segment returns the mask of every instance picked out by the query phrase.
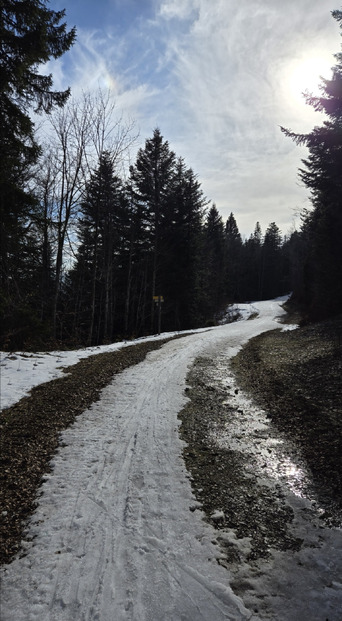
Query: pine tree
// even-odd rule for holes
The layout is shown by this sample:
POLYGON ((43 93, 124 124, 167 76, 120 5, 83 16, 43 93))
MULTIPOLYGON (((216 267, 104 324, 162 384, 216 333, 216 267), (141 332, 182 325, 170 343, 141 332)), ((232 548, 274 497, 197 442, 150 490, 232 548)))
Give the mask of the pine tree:
POLYGON ((240 296, 241 300, 261 300, 261 294, 262 255, 263 236, 259 222, 257 222, 253 233, 249 238, 244 241, 241 253, 240 268, 240 296))
POLYGON ((18 184, 18 172, 36 160, 39 148, 34 139, 34 125, 29 115, 29 110, 49 112, 54 106, 63 106, 69 95, 69 90, 58 92, 52 90, 52 75, 39 74, 38 69, 39 65, 46 62, 51 58, 58 58, 71 47, 75 39, 75 29, 67 32, 65 23, 61 23, 66 11, 52 11, 45 6, 46 2, 39 0, 27 0, 23 3, 16 0, 3 0, 1 4, 0 23, 0 36, 1 40, 0 59, 0 141, 1 162, 0 171, 1 196, 8 195, 14 199, 22 190, 22 186, 18 184))
POLYGON ((275 222, 272 222, 266 230, 262 250, 262 268, 261 291, 261 299, 271 299, 284 293, 282 279, 282 252, 281 254, 282 241, 281 232, 275 222))
POLYGON ((127 200, 121 180, 115 175, 110 154, 106 152, 100 156, 99 165, 88 184, 85 199, 81 205, 81 217, 79 227, 80 244, 75 268, 70 276, 73 282, 77 318, 78 332, 83 334, 83 338, 88 345, 103 342, 111 342, 114 336, 122 327, 124 284, 121 272, 122 268, 121 262, 124 249, 127 218, 127 200))
POLYGON ((55 12, 46 7, 46 2, 39 0, 27 0, 23 3, 16 0, 2 0, 0 8, 0 108, 0 209, 1 231, 1 292, 4 317, 13 316, 21 308, 25 308, 31 303, 24 294, 25 288, 25 271, 27 264, 21 260, 23 256, 22 249, 30 245, 36 216, 36 202, 28 188, 32 165, 39 154, 39 147, 34 138, 34 125, 29 112, 49 112, 53 106, 62 106, 69 95, 69 91, 57 92, 52 90, 52 76, 40 74, 38 70, 39 65, 46 62, 51 58, 57 58, 70 48, 75 38, 75 29, 67 32, 65 23, 60 23, 64 16, 64 11, 55 12))
POLYGON ((187 169, 183 159, 178 157, 175 169, 170 196, 166 204, 166 209, 161 232, 161 269, 160 278, 163 283, 163 289, 165 300, 163 310, 164 324, 171 329, 184 329, 196 326, 201 318, 199 277, 201 258, 200 253, 202 222, 206 201, 199 182, 191 168, 187 169))
MULTIPOLYGON (((302 214, 302 230, 306 245, 305 269, 302 287, 294 295, 304 301, 311 316, 320 317, 339 312, 342 304, 342 123, 342 52, 334 56, 337 61, 330 80, 323 80, 321 87, 322 96, 318 97, 306 94, 306 102, 316 110, 324 112, 328 118, 321 127, 316 127, 308 134, 297 134, 282 127, 283 132, 297 143, 308 147, 309 155, 303 162, 305 167, 300 169, 299 175, 302 181, 310 189, 313 209, 302 214)), ((333 18, 342 26, 342 11, 332 11, 333 18)))
POLYGON ((224 261, 225 249, 224 224, 215 204, 209 209, 204 225, 203 238, 203 268, 204 280, 203 287, 204 297, 203 304, 205 316, 208 321, 214 320, 215 314, 221 310, 222 305, 225 300, 224 279, 225 266, 224 261))
POLYGON ((164 295, 161 289, 163 282, 161 278, 161 257, 162 253, 161 236, 168 208, 168 204, 172 190, 172 184, 175 171, 175 154, 170 150, 168 142, 164 141, 159 129, 155 129, 151 139, 146 140, 145 148, 139 150, 135 165, 130 167, 130 182, 135 202, 139 207, 142 218, 145 218, 145 224, 146 238, 148 242, 148 270, 146 286, 144 293, 145 304, 150 304, 150 331, 155 330, 155 311, 153 299, 155 295, 164 295))
POLYGON ((241 283, 241 261, 242 239, 233 213, 232 212, 226 222, 225 231, 225 288, 228 300, 232 302, 239 300, 241 295, 240 289, 241 283))

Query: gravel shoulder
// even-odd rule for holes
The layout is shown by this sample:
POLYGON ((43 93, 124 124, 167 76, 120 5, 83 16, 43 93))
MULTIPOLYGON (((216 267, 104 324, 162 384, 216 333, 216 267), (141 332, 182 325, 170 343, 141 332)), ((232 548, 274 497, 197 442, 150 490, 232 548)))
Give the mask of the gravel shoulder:
POLYGON ((342 525, 342 317, 333 320, 310 325, 291 331, 272 331, 261 335, 250 341, 233 360, 232 368, 240 385, 259 403, 265 408, 271 421, 295 443, 306 461, 312 473, 314 487, 320 503, 325 509, 324 518, 328 524, 338 526, 342 525))
POLYGON ((323 527, 341 526, 342 522, 342 398, 342 352, 341 347, 342 319, 286 331, 274 330, 251 339, 231 361, 198 358, 188 376, 188 403, 180 415, 182 436, 185 442, 184 457, 188 469, 191 473, 193 490, 201 504, 208 520, 218 530, 218 540, 225 553, 221 563, 230 567, 241 560, 241 550, 224 536, 232 530, 240 541, 249 540, 244 559, 249 562, 268 557, 271 549, 280 551, 299 550, 303 543, 291 526, 296 517, 282 485, 268 485, 266 463, 277 452, 277 444, 281 438, 283 458, 291 464, 291 469, 300 471, 302 477, 300 484, 305 497, 314 499, 314 505, 319 507, 319 521, 323 527), (252 402, 242 405, 238 398, 242 391, 252 402))
MULTIPOLYGON (((342 524, 342 413, 341 409, 342 333, 342 318, 333 321, 309 326, 288 332, 272 331, 251 340, 234 359, 231 365, 237 384, 265 409, 273 423, 297 446, 311 470, 316 493, 325 509, 324 524, 337 525, 342 524)), ((148 352, 161 346, 165 341, 143 343, 112 353, 93 356, 67 369, 66 377, 34 388, 31 395, 1 414, 0 480, 1 498, 0 533, 1 537, 0 564, 10 562, 19 551, 27 520, 34 510, 43 475, 49 471, 49 462, 60 442, 60 432, 72 423, 78 415, 99 398, 100 392, 118 372, 143 360, 148 352)), ((210 522, 217 527, 224 525, 235 529, 239 537, 251 537, 250 559, 266 556, 270 545, 282 549, 297 549, 300 544, 290 533, 288 526, 292 518, 291 511, 282 499, 280 489, 275 493, 268 488, 257 486, 244 473, 244 457, 236 451, 214 445, 208 432, 214 423, 219 431, 236 410, 233 401, 234 388, 230 404, 226 390, 214 389, 208 378, 211 360, 198 359, 189 376, 188 404, 180 415, 182 436, 186 443, 184 457, 192 478, 193 488, 210 522), (223 515, 216 512, 218 506, 223 509, 223 515)), ((224 563, 234 559, 235 549, 227 544, 224 563)))
POLYGON ((50 471, 49 463, 59 445, 61 432, 73 423, 75 418, 99 399, 101 390, 110 383, 114 375, 133 365, 140 363, 150 351, 157 349, 170 339, 166 339, 129 346, 119 351, 91 356, 66 369, 66 376, 60 379, 45 383, 32 389, 30 396, 24 398, 12 407, 2 411, 0 415, 0 430, 1 434, 0 447, 0 564, 9 563, 21 549, 21 542, 28 519, 37 506, 36 501, 43 475, 50 471))

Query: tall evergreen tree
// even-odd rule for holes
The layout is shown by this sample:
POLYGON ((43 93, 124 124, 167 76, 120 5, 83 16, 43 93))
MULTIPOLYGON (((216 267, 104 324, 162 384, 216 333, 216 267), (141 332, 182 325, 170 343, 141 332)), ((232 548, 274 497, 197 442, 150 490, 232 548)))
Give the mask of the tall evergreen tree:
MULTIPOLYGON (((297 134, 282 127, 283 132, 298 144, 307 146, 309 151, 308 159, 303 160, 304 168, 300 168, 299 177, 310 190, 313 209, 303 214, 302 231, 306 246, 305 266, 302 287, 294 294, 303 301, 312 316, 318 317, 340 312, 342 301, 342 131, 342 52, 335 55, 336 62, 331 80, 323 80, 321 87, 322 96, 318 97, 306 94, 306 102, 318 111, 324 112, 328 118, 321 127, 316 127, 308 134, 297 134)), ((342 27, 342 11, 336 10, 331 14, 342 27)))
POLYGON ((76 311, 78 315, 77 325, 82 327, 83 336, 88 344, 96 344, 100 342, 110 342, 122 326, 122 311, 124 291, 122 277, 122 257, 127 220, 127 200, 121 180, 115 175, 110 154, 106 152, 100 156, 99 165, 88 184, 85 199, 81 205, 81 216, 79 230, 80 245, 78 251, 78 260, 71 276, 74 284, 76 311))
POLYGON ((30 115, 32 108, 36 112, 49 112, 53 106, 63 106, 70 91, 58 92, 52 90, 52 76, 38 73, 39 64, 45 63, 51 58, 58 58, 74 44, 75 30, 67 32, 65 23, 60 23, 64 16, 64 11, 55 12, 47 8, 46 3, 42 0, 26 0, 22 2, 15 0, 2 0, 0 8, 0 205, 1 235, 1 288, 2 304, 4 315, 13 317, 19 308, 28 305, 24 295, 25 265, 21 260, 23 247, 29 243, 35 217, 35 202, 31 194, 27 189, 30 167, 35 161, 39 152, 39 147, 34 138, 34 125, 30 115))
POLYGON ((203 271, 204 277, 203 290, 204 296, 203 305, 205 316, 208 320, 212 320, 221 307, 226 298, 225 294, 224 281, 225 265, 224 261, 225 253, 225 247, 224 226, 222 218, 214 203, 209 210, 204 224, 203 241, 203 271))
POLYGON ((270 299, 275 297, 284 293, 282 278, 282 252, 281 254, 282 241, 281 232, 275 222, 272 222, 266 230, 262 250, 262 267, 261 290, 261 299, 270 299))
POLYGON ((130 182, 135 202, 139 204, 141 214, 145 219, 145 228, 149 246, 149 261, 147 286, 144 294, 145 302, 150 304, 150 330, 155 330, 155 310, 153 300, 154 295, 164 295, 160 289, 163 284, 161 277, 161 256, 162 252, 161 241, 162 232, 168 208, 168 204, 172 190, 173 179, 175 172, 175 154, 170 150, 168 142, 164 140, 159 129, 155 129, 151 139, 146 140, 145 148, 139 150, 135 165, 130 167, 130 182))
POLYGON ((285 239, 282 249, 283 261, 284 293, 296 291, 297 293, 297 303, 302 307, 305 303, 304 276, 307 250, 303 232, 294 231, 289 237, 285 239))
POLYGON ((240 289, 241 283, 241 261, 242 239, 233 213, 232 212, 226 222, 225 231, 225 288, 228 300, 233 301, 239 300, 241 295, 240 289))
POLYGON ((206 203, 199 181, 191 169, 187 169, 182 158, 178 158, 172 184, 172 188, 167 205, 161 233, 161 277, 165 299, 163 311, 164 321, 172 329, 183 329, 194 327, 200 321, 200 296, 199 277, 201 257, 200 253, 202 220, 206 203))
POLYGON ((240 269, 241 273, 240 288, 240 295, 242 300, 261 300, 262 256, 262 249, 263 237, 259 221, 258 223, 257 221, 253 234, 244 242, 241 254, 241 260, 240 269))

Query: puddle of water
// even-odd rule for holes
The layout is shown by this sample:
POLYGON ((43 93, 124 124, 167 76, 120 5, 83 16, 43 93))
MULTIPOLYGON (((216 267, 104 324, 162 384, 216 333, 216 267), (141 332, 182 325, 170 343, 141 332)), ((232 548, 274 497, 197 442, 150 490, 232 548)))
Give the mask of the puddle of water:
POLYGON ((291 492, 302 498, 313 500, 310 496, 310 474, 300 460, 293 445, 276 430, 267 416, 265 411, 256 407, 249 398, 237 389, 233 375, 229 369, 227 360, 224 356, 217 359, 217 366, 210 368, 210 382, 220 388, 224 388, 228 393, 228 399, 224 400, 222 405, 229 406, 228 421, 223 425, 213 424, 210 434, 210 438, 218 447, 238 451, 248 456, 251 472, 262 478, 264 483, 267 483, 267 478, 286 485, 291 492))

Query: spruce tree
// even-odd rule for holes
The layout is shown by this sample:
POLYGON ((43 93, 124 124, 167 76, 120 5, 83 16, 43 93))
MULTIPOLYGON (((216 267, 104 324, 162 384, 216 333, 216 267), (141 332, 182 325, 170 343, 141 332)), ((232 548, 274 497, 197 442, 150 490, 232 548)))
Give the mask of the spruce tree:
POLYGON ((266 230, 262 250, 262 267, 261 290, 261 299, 270 299, 285 293, 283 289, 282 276, 282 254, 281 250, 282 246, 282 241, 281 232, 275 222, 271 222, 266 230))
POLYGON ((22 187, 18 183, 18 172, 36 160, 39 148, 34 138, 34 124, 30 116, 30 111, 39 112, 48 112, 55 106, 63 106, 69 95, 69 89, 61 92, 52 90, 53 83, 52 76, 38 73, 38 67, 52 58, 58 58, 71 47, 75 39, 75 28, 67 32, 65 23, 60 23, 64 17, 65 11, 56 12, 47 8, 43 0, 2 0, 0 14, 0 143, 1 161, 0 172, 1 196, 10 195, 14 201, 22 191, 22 187))
POLYGON ((2 0, 0 7, 0 208, 1 232, 1 304, 5 322, 7 317, 13 318, 20 308, 25 309, 29 303, 28 298, 25 294, 25 272, 27 265, 21 260, 23 247, 30 245, 36 216, 34 196, 27 189, 31 173, 30 168, 39 154, 39 147, 34 138, 34 124, 30 115, 32 111, 37 112, 48 112, 55 106, 63 106, 70 91, 58 92, 52 90, 52 76, 39 73, 39 66, 52 58, 57 58, 70 48, 75 38, 75 29, 67 32, 66 25, 63 21, 64 11, 54 11, 47 8, 47 2, 40 0, 2 0))
POLYGON ((72 286, 75 303, 76 326, 83 341, 89 345, 112 341, 115 334, 121 331, 125 290, 125 284, 122 274, 122 265, 127 227, 127 200, 122 182, 115 174, 110 154, 106 152, 101 155, 98 167, 94 172, 87 186, 85 198, 81 205, 80 213, 79 234, 80 245, 78 249, 76 264, 70 275, 70 282, 72 286))
POLYGON ((203 238, 203 273, 204 277, 203 288, 204 296, 203 305, 205 317, 208 321, 213 321, 216 313, 220 311, 223 303, 226 299, 224 287, 224 278, 225 266, 224 262, 225 254, 225 245, 224 226, 222 218, 214 203, 209 210, 204 225, 203 238))
POLYGON ((262 273, 262 250, 263 236, 259 221, 258 223, 257 221, 253 234, 244 242, 241 254, 241 262, 240 269, 241 273, 240 284, 240 296, 242 300, 260 300, 262 293, 261 289, 262 273))
MULTIPOLYGON (((321 88, 321 96, 306 95, 306 102, 316 110, 325 113, 327 117, 322 126, 316 126, 309 134, 297 134, 282 127, 282 131, 299 145, 305 145, 309 151, 309 156, 303 161, 304 167, 300 169, 299 176, 311 192, 312 210, 302 213, 302 230, 306 251, 302 285, 295 292, 295 296, 304 303, 310 315, 314 317, 320 317, 340 312, 342 301, 342 123, 342 52, 335 55, 337 63, 332 70, 332 79, 322 81, 321 88)), ((342 27, 342 11, 336 10, 331 14, 342 27)))
POLYGON ((168 204, 172 190, 172 184, 175 171, 175 154, 170 150, 168 142, 164 140, 159 129, 155 129, 151 139, 146 140, 144 149, 139 150, 135 165, 130 167, 130 182, 135 204, 139 206, 142 217, 145 218, 145 228, 148 247, 148 270, 146 286, 144 293, 145 303, 150 305, 150 331, 156 330, 155 319, 155 308, 153 300, 154 296, 163 294, 162 288, 163 282, 161 275, 161 260, 162 248, 161 237, 168 208, 168 204))
POLYGON ((232 302, 239 300, 241 295, 240 289, 241 285, 241 261, 242 239, 233 213, 230 214, 225 227, 225 288, 228 300, 232 302))
POLYGON ((178 157, 169 198, 161 232, 161 276, 165 301, 163 311, 163 323, 171 329, 186 329, 198 325, 201 316, 200 303, 201 296, 199 282, 199 277, 201 258, 200 254, 202 222, 205 207, 207 203, 199 182, 191 168, 187 168, 183 159, 178 157))

